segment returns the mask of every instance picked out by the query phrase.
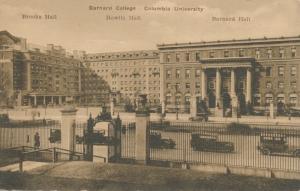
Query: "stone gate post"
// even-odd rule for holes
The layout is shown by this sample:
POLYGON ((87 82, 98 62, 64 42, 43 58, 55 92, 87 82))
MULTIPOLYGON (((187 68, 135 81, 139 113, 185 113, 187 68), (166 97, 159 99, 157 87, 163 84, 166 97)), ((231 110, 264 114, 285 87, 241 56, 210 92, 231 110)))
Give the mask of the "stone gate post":
MULTIPOLYGON (((76 115, 77 109, 73 108, 75 107, 68 106, 61 110, 62 117, 61 115, 61 148, 64 149, 71 151, 69 152, 74 152, 75 150, 75 137, 76 119, 76 115)), ((70 160, 72 158, 71 154, 70 156, 70 160)))
POLYGON ((150 131, 149 126, 150 116, 148 112, 137 112, 136 115, 136 131, 135 135, 136 145, 135 149, 136 157, 136 161, 137 163, 146 165, 150 157, 150 148, 149 141, 150 131))

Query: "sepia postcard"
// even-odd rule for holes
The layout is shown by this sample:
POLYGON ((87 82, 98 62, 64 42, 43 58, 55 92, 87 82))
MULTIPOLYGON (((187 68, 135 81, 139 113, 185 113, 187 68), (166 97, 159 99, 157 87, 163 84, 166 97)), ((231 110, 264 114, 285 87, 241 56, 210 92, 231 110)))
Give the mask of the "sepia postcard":
POLYGON ((300 191, 300 0, 99 0, 0 0, 0 190, 133 190, 137 191, 164 190, 225 190, 300 191))

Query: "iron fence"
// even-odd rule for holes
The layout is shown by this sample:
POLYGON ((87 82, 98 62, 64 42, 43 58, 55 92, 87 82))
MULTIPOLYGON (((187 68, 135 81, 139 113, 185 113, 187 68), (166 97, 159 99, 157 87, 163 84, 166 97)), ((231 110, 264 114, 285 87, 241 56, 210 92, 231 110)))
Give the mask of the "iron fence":
POLYGON ((38 133, 40 144, 39 148, 60 147, 60 142, 58 141, 54 142, 50 141, 51 132, 55 130, 59 130, 60 132, 61 125, 60 121, 50 120, 52 121, 20 121, 0 122, 0 150, 8 148, 18 147, 19 146, 23 146, 34 147, 35 143, 34 135, 38 133))
POLYGON ((135 138, 135 128, 136 124, 134 123, 124 123, 126 124, 122 124, 121 131, 121 157, 127 159, 134 159, 135 157, 135 143, 136 145, 135 138))
MULTIPOLYGON (((189 122, 169 122, 165 123, 157 122, 150 122, 150 139, 149 143, 150 149, 150 161, 159 161, 195 164, 208 164, 228 166, 248 167, 268 169, 273 169, 295 171, 300 171, 300 130, 293 126, 285 126, 258 124, 259 125, 229 124, 199 123, 189 122)), ((135 159, 135 125, 126 124, 122 126, 122 157, 135 159)))
POLYGON ((159 126, 155 123, 151 123, 150 136, 150 160, 156 160, 182 162, 191 163, 214 164, 230 166, 237 166, 285 170, 300 171, 300 130, 286 126, 266 125, 254 125, 250 126, 241 124, 230 124, 226 126, 206 123, 170 123, 169 125, 159 126), (159 147, 153 145, 154 136, 160 143, 159 147), (174 147, 170 146, 175 143, 174 147))

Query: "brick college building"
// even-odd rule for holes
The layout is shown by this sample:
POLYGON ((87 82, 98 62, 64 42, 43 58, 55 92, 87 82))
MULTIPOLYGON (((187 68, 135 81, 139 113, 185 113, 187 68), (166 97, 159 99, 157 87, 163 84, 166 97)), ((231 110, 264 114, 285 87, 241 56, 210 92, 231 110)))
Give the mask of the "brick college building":
POLYGON ((161 78, 161 98, 164 109, 174 111, 174 108, 183 111, 188 110, 190 104, 196 104, 197 100, 205 100, 212 113, 218 114, 218 110, 229 108, 233 105, 238 105, 242 111, 250 103, 255 107, 267 107, 272 100, 275 104, 280 101, 295 107, 299 107, 300 103, 300 87, 299 83, 300 73, 300 37, 283 37, 281 38, 272 38, 237 40, 208 42, 158 45, 162 75, 161 78))
POLYGON ((109 88, 106 82, 96 76, 93 71, 83 67, 80 59, 77 59, 60 46, 55 46, 50 44, 45 47, 28 44, 25 39, 16 37, 5 31, 0 31, 0 88, 1 104, 8 105, 28 106, 49 105, 61 105, 69 101, 74 102, 79 104, 88 102, 97 104, 108 101, 109 93, 109 88), (99 98, 97 103, 96 99, 99 98))
POLYGON ((300 65, 300 37, 287 37, 203 42, 195 43, 161 44, 157 46, 159 50, 151 50, 88 54, 84 52, 68 55, 63 48, 49 45, 44 52, 38 49, 30 50, 27 46, 25 39, 15 37, 3 30, 0 34, 0 71, 9 71, 11 82, 9 86, 10 92, 18 92, 17 97, 22 103, 27 102, 39 104, 54 102, 58 104, 68 99, 73 99, 81 103, 96 105, 100 102, 107 102, 109 92, 118 96, 120 102, 129 101, 134 102, 138 94, 148 94, 149 105, 161 105, 164 112, 190 112, 190 108, 195 108, 199 100, 204 100, 212 113, 218 114, 232 106, 237 106, 241 111, 250 104, 257 108, 267 108, 271 101, 276 105, 279 101, 294 107, 300 107, 300 65))

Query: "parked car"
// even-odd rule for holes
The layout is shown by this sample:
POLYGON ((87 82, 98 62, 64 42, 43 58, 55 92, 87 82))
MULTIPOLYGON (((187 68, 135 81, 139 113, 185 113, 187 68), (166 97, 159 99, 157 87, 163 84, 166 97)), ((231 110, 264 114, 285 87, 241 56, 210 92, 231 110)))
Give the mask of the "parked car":
POLYGON ((47 139, 51 142, 49 143, 60 143, 61 141, 61 130, 59 129, 50 129, 50 137, 47 139))
POLYGON ((176 145, 175 141, 173 139, 167 138, 162 138, 161 134, 157 132, 152 132, 150 135, 150 141, 149 141, 151 149, 152 148, 169 149, 174 149, 176 145))
POLYGON ((191 136, 192 138, 190 142, 191 146, 194 151, 199 151, 218 152, 233 152, 234 150, 234 143, 230 142, 218 141, 218 137, 214 135, 201 134, 197 133, 193 133, 191 136))
POLYGON ((258 147, 258 151, 259 149, 261 153, 265 155, 285 155, 300 156, 300 148, 298 147, 290 147, 287 142, 287 138, 285 135, 279 134, 270 134, 266 135, 261 135, 260 138, 260 144, 258 147))
POLYGON ((190 117, 189 120, 192 121, 200 121, 207 122, 208 120, 208 113, 197 113, 195 117, 190 117))
POLYGON ((291 108, 289 110, 290 116, 296 117, 300 117, 300 110, 299 109, 291 108))

